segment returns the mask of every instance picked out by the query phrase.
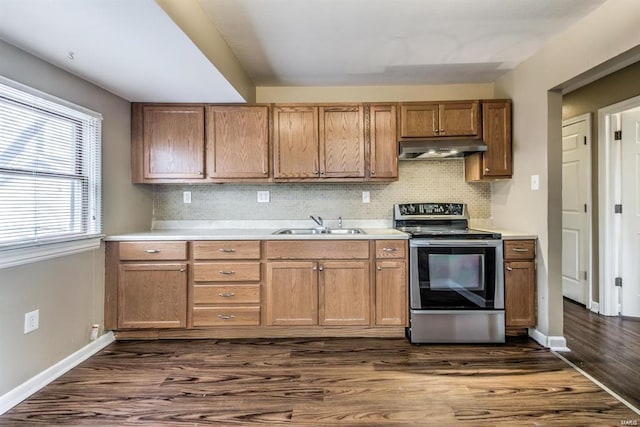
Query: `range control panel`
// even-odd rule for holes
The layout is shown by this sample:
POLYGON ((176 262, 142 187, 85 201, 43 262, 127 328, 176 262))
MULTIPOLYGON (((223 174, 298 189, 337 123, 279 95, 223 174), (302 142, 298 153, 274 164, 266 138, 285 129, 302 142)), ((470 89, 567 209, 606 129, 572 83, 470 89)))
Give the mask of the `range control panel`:
POLYGON ((409 203, 407 204, 401 204, 395 205, 395 214, 403 216, 429 216, 452 217, 457 217, 466 216, 466 205, 462 203, 409 203))

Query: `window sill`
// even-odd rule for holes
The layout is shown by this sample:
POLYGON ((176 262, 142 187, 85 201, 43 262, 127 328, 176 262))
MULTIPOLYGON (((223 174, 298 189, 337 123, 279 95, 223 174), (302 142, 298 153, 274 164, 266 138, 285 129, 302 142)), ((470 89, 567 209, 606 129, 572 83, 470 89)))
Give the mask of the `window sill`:
POLYGON ((53 243, 40 246, 34 246, 0 251, 0 269, 12 267, 36 262, 98 249, 100 245, 102 237, 99 236, 91 238, 57 243, 53 243))

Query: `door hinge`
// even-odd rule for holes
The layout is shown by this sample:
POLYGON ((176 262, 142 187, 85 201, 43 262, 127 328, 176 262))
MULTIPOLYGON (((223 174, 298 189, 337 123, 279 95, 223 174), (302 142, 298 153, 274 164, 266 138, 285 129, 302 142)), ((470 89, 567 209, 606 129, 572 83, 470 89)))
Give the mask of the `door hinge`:
POLYGON ((614 140, 622 140, 622 131, 620 130, 616 131, 614 131, 614 140))
POLYGON ((587 271, 583 271, 583 278, 585 281, 588 280, 588 275, 587 271))
POLYGON ((615 286, 620 287, 622 287, 622 278, 620 277, 616 277, 614 281, 615 286))
POLYGON ((587 136, 585 136, 583 137, 584 145, 587 145, 587 136))
POLYGON ((615 205, 614 206, 614 213, 617 214, 621 214, 622 212, 622 204, 617 204, 615 205))
POLYGON ((584 212, 587 213, 587 205, 585 202, 584 207, 584 212))

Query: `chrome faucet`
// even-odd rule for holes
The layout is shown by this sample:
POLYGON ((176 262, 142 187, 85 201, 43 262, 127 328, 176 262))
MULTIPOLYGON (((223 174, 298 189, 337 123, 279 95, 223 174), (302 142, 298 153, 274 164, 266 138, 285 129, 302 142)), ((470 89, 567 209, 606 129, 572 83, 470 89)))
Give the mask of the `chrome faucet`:
POLYGON ((324 223, 322 217, 318 216, 317 217, 312 215, 308 216, 318 225, 320 229, 325 230, 326 228, 324 225, 324 223))

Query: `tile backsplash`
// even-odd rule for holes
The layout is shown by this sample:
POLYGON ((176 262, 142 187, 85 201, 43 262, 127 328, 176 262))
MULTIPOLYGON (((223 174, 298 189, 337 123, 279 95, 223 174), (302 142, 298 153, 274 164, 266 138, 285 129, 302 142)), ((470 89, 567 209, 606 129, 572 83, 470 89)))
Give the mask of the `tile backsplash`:
POLYGON ((491 187, 489 183, 468 183, 464 181, 462 160, 437 160, 433 161, 401 161, 399 165, 400 181, 383 184, 360 183, 356 184, 319 184, 315 183, 275 184, 240 184, 154 185, 154 221, 179 220, 201 220, 306 219, 310 215, 319 215, 328 220, 341 216, 346 219, 392 219, 393 204, 409 202, 467 202, 471 219, 491 219, 491 187), (257 191, 270 191, 270 203, 257 203, 257 191), (183 191, 191 191, 192 204, 183 204, 183 191), (370 191, 370 204, 362 203, 362 191, 370 191))

